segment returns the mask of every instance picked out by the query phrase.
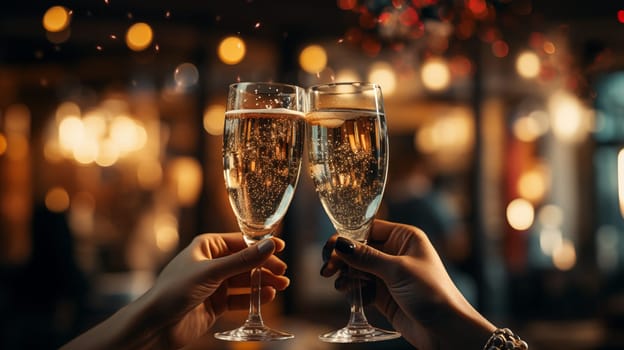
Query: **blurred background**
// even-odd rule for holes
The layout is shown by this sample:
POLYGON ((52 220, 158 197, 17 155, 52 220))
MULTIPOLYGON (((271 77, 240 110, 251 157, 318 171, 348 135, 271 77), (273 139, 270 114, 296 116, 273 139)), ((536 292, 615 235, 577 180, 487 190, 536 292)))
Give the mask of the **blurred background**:
MULTIPOLYGON (((44 349, 57 347, 143 293, 166 262, 199 233, 238 231, 225 191, 221 167, 221 136, 228 84, 239 81, 280 81, 306 86, 333 81, 370 80, 382 85, 391 140, 389 181, 378 217, 421 226, 434 242, 456 283, 472 304, 497 324, 513 328, 536 349, 624 349, 624 91, 624 3, 616 1, 512 0, 319 0, 315 1, 255 0, 203 1, 40 0, 2 3, 0 19, 0 349, 44 349)), ((293 342, 237 344, 213 340, 211 333, 190 347, 221 349, 333 349, 353 347, 320 343, 317 334, 347 323, 348 311, 344 296, 333 290, 333 282, 319 277, 322 244, 334 232, 317 199, 304 164, 297 191, 283 226, 291 287, 262 310, 268 324, 297 333, 293 342)), ((245 312, 228 314, 214 326, 215 332, 239 325, 245 317, 245 312)), ((358 346, 359 349, 410 348, 404 340, 358 346)), ((371 308, 368 316, 375 325, 389 326, 371 308)))

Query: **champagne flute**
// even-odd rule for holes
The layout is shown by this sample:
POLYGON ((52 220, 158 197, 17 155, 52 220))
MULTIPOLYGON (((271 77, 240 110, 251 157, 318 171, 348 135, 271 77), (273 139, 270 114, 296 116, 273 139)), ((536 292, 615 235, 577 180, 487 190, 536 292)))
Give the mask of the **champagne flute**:
MULTIPOLYGON (((313 86, 308 90, 308 109, 306 115, 306 141, 308 145, 309 170, 317 193, 324 209, 339 235, 361 242, 366 243, 371 226, 382 199, 386 180, 388 161, 388 138, 382 94, 378 84, 354 82, 352 83, 336 83, 313 86)), ((319 336, 320 340, 327 342, 344 343, 370 342, 399 338, 401 333, 381 329, 371 326, 366 319, 362 303, 360 279, 355 276, 357 272, 350 269, 349 273, 351 281, 350 296, 351 309, 349 322, 345 327, 319 336)))
MULTIPOLYGON (((288 208, 294 194, 300 171, 303 148, 305 90, 301 87, 277 83, 243 82, 230 85, 226 109, 223 142, 223 163, 225 182, 230 202, 246 243, 251 245, 274 235, 288 208)), ((233 341, 262 341, 283 340, 293 338, 292 334, 267 327, 262 320, 260 304, 261 276, 261 267, 251 271, 251 295, 249 313, 245 323, 239 328, 214 334, 217 339, 233 341)))

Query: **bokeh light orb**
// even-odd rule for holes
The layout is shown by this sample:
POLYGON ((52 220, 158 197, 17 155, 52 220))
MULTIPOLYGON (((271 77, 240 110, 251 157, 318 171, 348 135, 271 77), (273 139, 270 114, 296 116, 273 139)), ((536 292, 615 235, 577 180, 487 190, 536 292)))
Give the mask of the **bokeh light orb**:
POLYGON ((506 214, 507 220, 511 227, 517 230, 521 231, 526 230, 531 227, 534 221, 534 215, 535 217, 534 209, 531 203, 525 199, 517 198, 509 203, 506 210, 506 214))
POLYGON ((445 89, 449 86, 451 77, 450 69, 446 61, 440 58, 433 58, 426 60, 422 67, 421 73, 421 77, 423 85, 429 90, 436 91, 441 91, 445 89))
POLYGON ((8 144, 6 137, 2 134, 0 132, 0 156, 4 154, 6 152, 8 144))
POLYGON ((386 96, 392 96, 396 90, 397 80, 396 75, 393 68, 389 63, 380 61, 375 63, 372 65, 368 76, 368 80, 379 84, 383 90, 383 94, 386 96))
POLYGON ((194 64, 186 62, 181 64, 177 66, 174 72, 174 80, 177 86, 184 87, 190 87, 194 85, 198 82, 199 78, 199 72, 197 68, 194 64))
POLYGON ((529 51, 525 51, 518 56, 516 62, 516 69, 519 75, 524 78, 529 79, 537 77, 541 69, 541 63, 539 57, 533 52, 529 51))
POLYGON ((316 74, 322 71, 326 67, 327 63, 327 54, 325 50, 322 46, 318 45, 309 45, 302 50, 299 56, 299 63, 301 68, 305 71, 311 74, 316 74))
POLYGON ((53 212, 62 212, 68 209, 70 204, 70 200, 69 196, 67 192, 64 188, 60 187, 53 187, 46 193, 45 198, 45 204, 48 209, 53 212))
POLYGON ((153 38, 153 30, 147 23, 139 22, 130 26, 126 34, 126 43, 129 48, 134 51, 140 51, 144 50, 150 46, 152 42, 153 38))
POLYGON ((60 32, 64 30, 69 26, 70 22, 70 16, 69 12, 65 7, 61 6, 51 6, 45 13, 42 20, 43 27, 49 32, 60 32))
POLYGON ((235 36, 227 37, 220 42, 217 53, 220 60, 224 63, 229 65, 233 65, 237 64, 243 60, 245 56, 246 52, 246 47, 245 42, 240 38, 235 36))
POLYGON ((576 264, 577 256, 575 247, 572 241, 564 239, 562 243, 553 250, 552 255, 552 260, 553 264, 556 268, 560 270, 565 271, 572 269, 576 264))
POLYGON ((203 126, 207 133, 217 136, 222 135, 224 126, 225 114, 225 106, 221 104, 215 104, 207 107, 204 112, 203 117, 203 126))
POLYGON ((354 82, 361 81, 361 78, 357 71, 350 69, 340 69, 336 74, 335 78, 335 82, 354 82))

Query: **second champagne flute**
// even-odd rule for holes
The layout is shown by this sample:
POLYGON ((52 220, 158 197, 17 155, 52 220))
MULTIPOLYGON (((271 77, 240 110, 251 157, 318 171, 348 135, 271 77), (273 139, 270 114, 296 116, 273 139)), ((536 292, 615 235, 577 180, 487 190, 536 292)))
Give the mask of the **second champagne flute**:
MULTIPOLYGON (((303 149, 305 90, 298 86, 275 83, 252 83, 234 83, 229 88, 223 139, 223 162, 225 182, 230 202, 245 240, 249 246, 274 235, 292 200, 299 176, 303 149)), ((293 338, 292 334, 267 327, 262 320, 260 308, 261 268, 256 268, 251 273, 251 294, 249 314, 244 324, 237 329, 214 334, 217 339, 233 341, 262 341, 281 340, 293 338)))
MULTIPOLYGON (((308 144, 309 169, 317 193, 324 209, 339 235, 361 242, 366 243, 372 223, 381 202, 385 186, 388 162, 388 139, 381 88, 377 84, 367 83, 335 83, 310 87, 308 94, 308 110, 306 116, 306 140, 308 144)), ((320 336, 320 340, 327 342, 342 343, 370 342, 398 338, 401 333, 381 329, 371 326, 368 322, 363 310, 360 281, 355 275, 356 271, 350 270, 351 287, 350 291, 351 313, 347 326, 320 336)))

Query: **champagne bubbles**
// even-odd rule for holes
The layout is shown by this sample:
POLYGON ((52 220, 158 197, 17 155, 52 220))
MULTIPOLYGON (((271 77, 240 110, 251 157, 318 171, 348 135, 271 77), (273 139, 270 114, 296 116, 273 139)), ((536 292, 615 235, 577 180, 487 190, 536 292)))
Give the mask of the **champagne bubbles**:
POLYGON ((190 63, 182 63, 175 68, 174 75, 174 79, 177 86, 186 88, 194 85, 198 83, 199 77, 199 72, 197 68, 194 64, 190 63))

